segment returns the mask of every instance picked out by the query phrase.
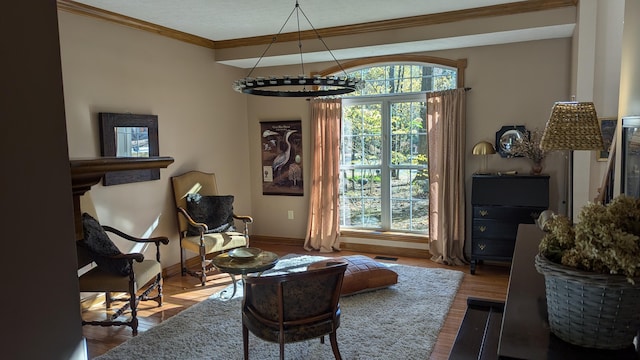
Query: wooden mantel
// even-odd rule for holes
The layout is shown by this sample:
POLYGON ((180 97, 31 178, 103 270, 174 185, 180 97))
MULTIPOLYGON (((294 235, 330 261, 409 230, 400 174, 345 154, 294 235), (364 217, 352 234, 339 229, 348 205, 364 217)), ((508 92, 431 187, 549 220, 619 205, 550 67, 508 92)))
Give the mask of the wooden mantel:
POLYGON ((105 173, 115 171, 165 168, 175 161, 172 157, 150 157, 140 158, 118 157, 101 157, 97 158, 77 159, 70 159, 70 168, 72 184, 75 227, 76 241, 83 238, 81 219, 80 197, 88 191, 104 177, 105 173))

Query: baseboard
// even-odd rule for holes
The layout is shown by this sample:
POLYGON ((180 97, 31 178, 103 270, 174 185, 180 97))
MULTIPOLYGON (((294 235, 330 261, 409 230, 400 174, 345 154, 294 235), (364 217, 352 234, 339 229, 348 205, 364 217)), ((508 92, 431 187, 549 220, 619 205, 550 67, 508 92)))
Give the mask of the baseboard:
POLYGON ((342 241, 340 245, 341 249, 346 251, 350 251, 374 254, 388 255, 406 257, 419 258, 423 258, 427 259, 431 258, 430 253, 426 250, 407 248, 399 248, 387 246, 374 245, 357 243, 351 243, 342 241))
POLYGON ((251 235, 250 240, 250 246, 258 244, 268 244, 279 245, 294 246, 298 246, 302 248, 304 245, 304 239, 292 238, 279 237, 258 235, 251 235))
MULTIPOLYGON (((406 257, 423 258, 430 258, 431 254, 427 250, 376 245, 357 243, 352 243, 343 240, 340 244, 341 250, 350 251, 373 254, 389 255, 406 257)), ((289 238, 251 235, 251 244, 259 243, 258 244, 262 243, 282 245, 298 246, 303 247, 304 243, 304 239, 289 238)))

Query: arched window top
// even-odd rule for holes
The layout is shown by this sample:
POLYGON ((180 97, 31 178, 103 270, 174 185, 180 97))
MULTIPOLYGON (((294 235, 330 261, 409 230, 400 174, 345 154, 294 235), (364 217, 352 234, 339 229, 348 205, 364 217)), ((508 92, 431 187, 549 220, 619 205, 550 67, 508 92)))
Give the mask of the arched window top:
POLYGON ((340 67, 336 66, 324 71, 319 75, 338 75, 343 74, 343 69, 348 75, 364 80, 364 87, 358 92, 347 95, 348 97, 359 96, 372 96, 392 94, 406 94, 451 89, 464 86, 464 69, 466 65, 466 59, 458 60, 450 60, 436 57, 403 55, 401 56, 389 56, 361 59, 345 63, 340 67))

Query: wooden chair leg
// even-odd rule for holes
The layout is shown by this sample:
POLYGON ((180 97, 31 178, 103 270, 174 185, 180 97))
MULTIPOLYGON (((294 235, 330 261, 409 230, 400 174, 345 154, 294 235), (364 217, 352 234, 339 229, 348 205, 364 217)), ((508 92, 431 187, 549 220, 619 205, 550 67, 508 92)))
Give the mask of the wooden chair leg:
POLYGON ((157 289, 158 293, 157 298, 158 307, 161 307, 163 303, 163 280, 161 274, 158 274, 157 276, 158 286, 157 284, 157 289))
POLYGON ((342 360, 339 350, 337 342, 336 332, 335 331, 331 333, 330 334, 330 341, 332 348, 333 353, 336 360, 342 360))
POLYGON ((105 305, 107 309, 109 309, 111 308, 112 300, 111 293, 109 292, 105 292, 105 305))
POLYGON ((242 328, 243 334, 243 344, 244 360, 248 360, 249 359, 248 352, 248 328, 243 324, 242 328))
POLYGON ((133 336, 137 335, 138 331, 137 330, 138 326, 137 311, 137 306, 138 300, 137 295, 135 289, 135 279, 132 271, 130 275, 131 278, 129 282, 129 298, 131 314, 131 320, 132 334, 133 336))
POLYGON ((202 287, 203 286, 205 286, 206 280, 206 270, 207 272, 206 265, 206 256, 204 247, 201 247, 200 250, 201 270, 200 278, 202 287))
MULTIPOLYGON (((187 275, 187 270, 185 258, 186 258, 185 249, 181 247, 180 252, 180 257, 181 271, 181 275, 183 276, 187 275)), ((180 241, 182 242, 182 238, 180 241)))

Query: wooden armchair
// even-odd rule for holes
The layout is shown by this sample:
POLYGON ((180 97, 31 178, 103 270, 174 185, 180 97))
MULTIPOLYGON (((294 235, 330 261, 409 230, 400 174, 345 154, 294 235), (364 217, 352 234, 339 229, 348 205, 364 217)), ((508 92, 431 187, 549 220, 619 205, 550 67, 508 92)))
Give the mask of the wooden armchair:
POLYGON ((171 178, 176 209, 181 251, 181 271, 183 276, 188 274, 199 278, 203 286, 205 285, 207 272, 214 267, 206 256, 235 248, 249 246, 248 224, 252 223, 253 219, 249 216, 238 216, 233 211, 233 196, 227 195, 219 195, 216 182, 215 174, 196 171, 191 171, 171 178), (187 250, 198 255, 200 267, 196 270, 190 270, 187 265, 187 250), (234 219, 242 222, 243 227, 242 231, 236 231, 234 219))
POLYGON ((138 323, 137 312, 139 302, 152 300, 157 302, 158 306, 162 306, 162 270, 160 262, 160 244, 169 244, 168 237, 137 238, 124 233, 110 226, 102 226, 92 217, 85 212, 82 217, 84 238, 76 242, 78 251, 79 267, 83 267, 92 261, 96 262, 98 266, 79 276, 79 288, 81 292, 105 292, 106 309, 111 310, 112 304, 116 302, 125 302, 120 308, 110 312, 105 320, 83 320, 81 325, 118 326, 125 325, 131 327, 133 335, 137 334, 138 323), (156 250, 155 259, 146 259, 143 253, 122 253, 110 240, 106 232, 112 233, 122 238, 133 242, 155 244, 156 250), (132 311, 128 320, 116 320, 128 310, 132 311), (111 293, 127 293, 127 298, 113 298, 111 293), (156 296, 149 295, 156 289, 156 296))
POLYGON ((329 335, 333 353, 336 360, 341 359, 336 336, 336 331, 340 324, 340 310, 339 301, 344 274, 348 264, 344 262, 329 263, 323 268, 279 275, 258 277, 248 276, 244 279, 244 298, 242 308, 242 316, 244 359, 248 360, 248 349, 249 331, 258 337, 266 341, 280 343, 280 359, 284 359, 284 350, 285 344, 319 337, 324 344, 324 335, 329 335))

